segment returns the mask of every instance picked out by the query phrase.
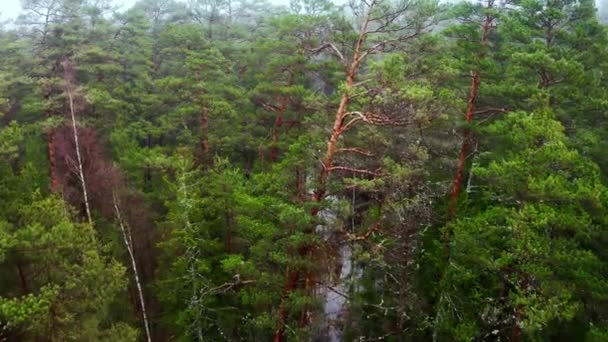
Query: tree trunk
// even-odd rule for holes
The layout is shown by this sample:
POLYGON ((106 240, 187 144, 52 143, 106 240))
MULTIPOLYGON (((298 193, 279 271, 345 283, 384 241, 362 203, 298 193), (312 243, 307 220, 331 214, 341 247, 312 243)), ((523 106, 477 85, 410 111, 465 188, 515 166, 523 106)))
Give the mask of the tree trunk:
POLYGON ((86 214, 89 224, 93 225, 93 222, 91 213, 88 193, 84 173, 83 160, 79 140, 77 124, 75 113, 73 93, 73 81, 74 77, 73 72, 73 68, 70 61, 67 57, 61 62, 64 69, 64 74, 65 90, 67 94, 69 102, 69 107, 76 153, 77 159, 78 176, 80 181, 86 214))
MULTIPOLYGON (((456 173, 453 181, 452 190, 450 194, 450 197, 448 213, 450 218, 453 219, 456 214, 456 209, 459 197, 461 192, 466 163, 469 153, 471 141, 471 131, 470 127, 466 127, 463 134, 463 139, 459 155, 456 173)), ((471 82, 467 104, 466 117, 467 126, 473 122, 476 105, 476 101, 480 84, 480 75, 478 71, 471 71, 471 82)))
POLYGON ((126 229, 123 222, 117 201, 116 197, 113 191, 113 202, 115 210, 116 218, 119 224, 124 242, 127 249, 133 271, 136 286, 140 303, 146 336, 148 342, 152 342, 151 336, 146 308, 145 303, 143 291, 135 258, 134 256, 132 239, 131 232, 126 229))
POLYGON ((283 124, 284 120, 284 115, 287 108, 288 99, 286 96, 282 96, 280 102, 279 108, 276 114, 275 119, 273 126, 271 138, 272 142, 272 146, 270 152, 270 156, 269 158, 272 164, 278 159, 279 150, 277 146, 276 146, 279 140, 279 131, 283 124))
POLYGON ((22 291, 22 294, 25 295, 29 294, 29 288, 27 280, 27 277, 23 269, 23 267, 19 261, 16 261, 16 266, 19 278, 22 291))
MULTIPOLYGON (((60 183, 57 171, 56 149, 55 146, 55 132, 53 128, 49 127, 46 133, 47 142, 47 146, 49 165, 49 173, 51 182, 50 187, 51 192, 57 193, 60 189, 60 183)), ((45 113, 45 118, 49 119, 52 117, 52 113, 50 109, 47 109, 45 113)), ((49 101, 50 95, 50 90, 47 90, 44 96, 45 102, 49 101)))
MULTIPOLYGON (((448 207, 448 214, 450 219, 455 219, 458 201, 462 189, 462 185, 466 164, 466 159, 469 157, 472 134, 470 127, 474 119, 477 99, 481 82, 479 70, 475 69, 471 71, 471 80, 467 102, 467 107, 465 117, 467 125, 463 133, 463 140, 461 146, 456 172, 453 182, 448 207)), ((482 26, 482 32, 480 40, 480 44, 483 48, 487 44, 490 31, 493 27, 494 17, 487 15, 484 20, 482 26)), ((488 9, 493 8, 494 0, 489 0, 486 7, 488 9)), ((480 61, 485 57, 483 50, 477 56, 480 61)))
POLYGON ((520 342, 522 339, 522 330, 520 324, 522 317, 522 310, 519 306, 515 308, 513 325, 511 331, 510 341, 513 342, 520 342))
POLYGON ((207 106, 204 106, 201 111, 201 149, 203 156, 203 158, 207 155, 209 150, 208 133, 208 114, 209 110, 207 106))
MULTIPOLYGON (((368 34, 367 29, 371 19, 372 7, 370 7, 361 26, 352 59, 352 62, 346 66, 346 79, 345 81, 346 89, 342 95, 334 120, 331 133, 327 143, 327 147, 322 162, 322 167, 317 178, 317 185, 310 200, 315 204, 310 211, 311 215, 316 218, 320 210, 320 203, 325 198, 327 190, 327 181, 331 172, 340 136, 344 133, 345 123, 345 118, 350 100, 350 90, 353 86, 357 74, 360 66, 363 60, 362 50, 368 34)), ((274 341, 279 342, 284 340, 285 326, 287 319, 286 300, 292 292, 296 290, 300 282, 300 277, 305 273, 305 291, 309 292, 314 282, 313 276, 310 270, 291 269, 286 272, 286 277, 284 289, 279 311, 279 324, 274 336, 274 341)), ((300 258, 305 258, 309 257, 313 246, 307 245, 298 248, 298 254, 300 258)), ((304 326, 308 324, 310 314, 308 309, 304 309, 300 316, 300 325, 304 326)), ((315 229, 312 226, 306 233, 313 234, 315 229)))
POLYGON ((57 165, 55 143, 55 133, 53 128, 49 128, 47 134, 46 132, 47 138, 47 145, 49 164, 49 171, 51 182, 51 192, 57 193, 60 189, 60 183, 59 178, 57 172, 57 165))

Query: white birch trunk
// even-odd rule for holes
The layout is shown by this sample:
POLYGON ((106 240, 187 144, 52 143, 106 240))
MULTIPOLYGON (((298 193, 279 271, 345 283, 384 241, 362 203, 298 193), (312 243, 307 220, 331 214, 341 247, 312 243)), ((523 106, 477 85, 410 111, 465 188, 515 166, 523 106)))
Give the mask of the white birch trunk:
POLYGON ((152 341, 151 336, 145 303, 143 292, 135 259, 133 250, 132 237, 130 232, 124 226, 115 194, 113 192, 113 198, 114 206, 118 223, 122 233, 123 239, 127 249, 131 263, 141 308, 143 318, 147 341, 150 342, 152 341))
POLYGON ((80 146, 78 134, 77 123, 75 115, 73 97, 72 93, 71 86, 66 79, 66 91, 68 96, 73 133, 74 140, 78 166, 78 175, 81 185, 85 207, 87 217, 89 224, 93 225, 93 222, 90 207, 83 167, 82 156, 80 150, 80 146))

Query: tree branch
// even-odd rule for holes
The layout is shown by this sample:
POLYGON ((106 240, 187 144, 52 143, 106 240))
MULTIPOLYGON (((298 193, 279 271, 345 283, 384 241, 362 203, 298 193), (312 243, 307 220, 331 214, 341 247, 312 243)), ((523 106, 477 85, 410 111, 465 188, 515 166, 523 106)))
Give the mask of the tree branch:
POLYGON ((376 172, 368 170, 362 169, 353 168, 344 166, 333 166, 325 169, 329 172, 336 171, 344 171, 369 175, 372 176, 376 176, 380 175, 376 172))
POLYGON ((354 148, 341 148, 336 151, 336 153, 355 153, 370 157, 376 156, 375 155, 375 154, 371 152, 371 151, 356 147, 352 147, 354 148))

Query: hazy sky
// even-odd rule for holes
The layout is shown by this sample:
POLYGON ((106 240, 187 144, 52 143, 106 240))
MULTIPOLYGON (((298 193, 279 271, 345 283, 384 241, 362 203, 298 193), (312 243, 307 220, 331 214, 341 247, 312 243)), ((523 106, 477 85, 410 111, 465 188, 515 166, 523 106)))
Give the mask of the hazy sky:
MULTIPOLYGON (((0 0, 0 21, 4 21, 8 19, 13 19, 17 17, 21 10, 21 0, 0 0)), ((600 8, 600 15, 605 22, 608 17, 608 13, 607 13, 608 8, 604 8, 608 0, 596 0, 596 2, 600 8)), ((123 8, 127 8, 134 4, 137 0, 113 0, 115 4, 120 4, 123 8)), ((271 0, 271 2, 278 3, 283 3, 287 4, 290 0, 271 0)))
MULTIPOLYGON (((9 19, 14 19, 20 14, 21 10, 21 0, 0 0, 0 22, 9 19)), ((114 3, 123 7, 124 8, 128 8, 134 4, 138 0, 113 0, 114 3)), ((271 2, 276 3, 289 3, 289 0, 271 0, 271 2)))
POLYGON ((20 0, 2 0, 0 4, 0 18, 3 20, 16 17, 19 13, 21 8, 21 4, 20 0))
MULTIPOLYGON (((21 0, 0 0, 0 20, 14 19, 20 14, 21 10, 21 0)), ((128 7, 136 2, 136 0, 113 0, 113 3, 123 5, 124 7, 128 7)))

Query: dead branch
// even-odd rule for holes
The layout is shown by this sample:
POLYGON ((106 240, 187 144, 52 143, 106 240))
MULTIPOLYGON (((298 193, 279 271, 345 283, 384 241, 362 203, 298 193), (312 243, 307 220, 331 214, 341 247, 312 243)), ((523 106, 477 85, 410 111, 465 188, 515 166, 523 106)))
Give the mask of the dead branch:
POLYGON ((381 230, 381 222, 378 222, 371 227, 362 235, 358 236, 355 234, 348 233, 346 234, 350 241, 364 241, 368 239, 375 232, 377 232, 381 230))
POLYGON ((324 44, 316 48, 309 50, 313 54, 317 54, 322 52, 327 49, 331 49, 333 56, 334 54, 345 67, 347 64, 345 57, 333 43, 324 43, 324 44))
POLYGON ((376 155, 372 152, 371 151, 356 147, 352 147, 354 148, 340 148, 335 152, 338 153, 354 153, 363 155, 368 157, 372 157, 376 155))
POLYGON ((241 280, 240 275, 236 273, 233 277, 233 281, 222 284, 216 287, 211 288, 203 292, 202 296, 214 295, 230 291, 237 286, 244 285, 252 284, 256 283, 256 280, 241 280))
POLYGON ((337 171, 345 171, 349 172, 356 173, 364 174, 372 176, 379 176, 379 173, 377 172, 372 171, 363 169, 359 169, 350 167, 342 166, 331 166, 333 167, 326 168, 328 172, 337 171))

